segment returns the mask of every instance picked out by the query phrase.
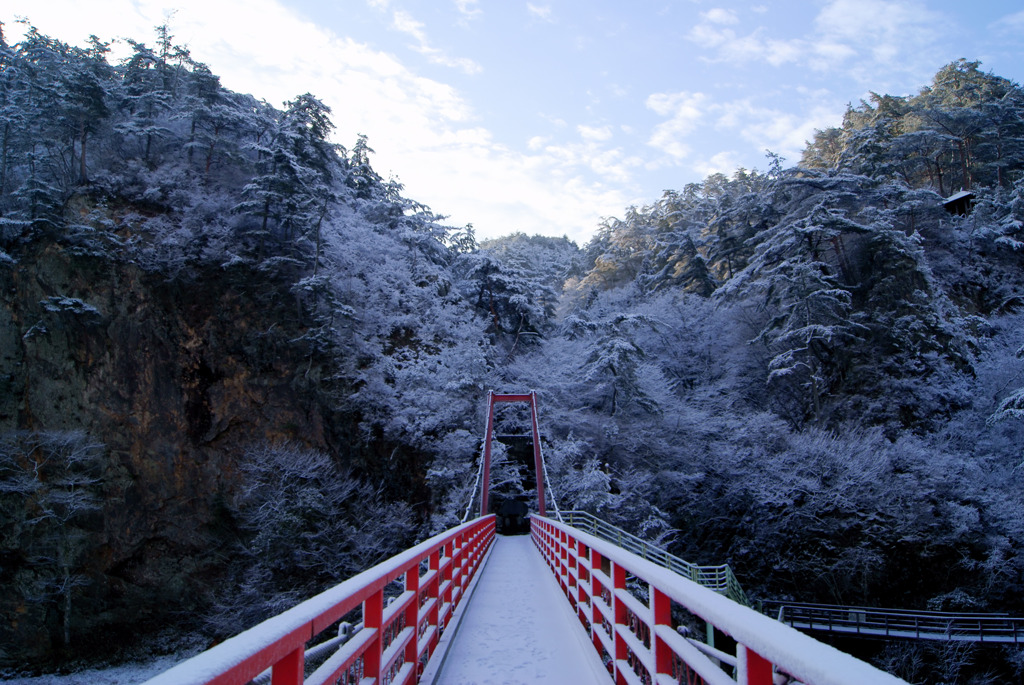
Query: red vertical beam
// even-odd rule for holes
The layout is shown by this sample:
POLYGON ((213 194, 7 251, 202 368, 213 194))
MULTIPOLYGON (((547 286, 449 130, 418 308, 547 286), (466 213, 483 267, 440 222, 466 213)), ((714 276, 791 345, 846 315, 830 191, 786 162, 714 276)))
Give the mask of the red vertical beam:
POLYGON ((577 552, 576 556, 577 584, 577 612, 583 626, 589 625, 586 609, 590 604, 590 599, 591 575, 588 561, 590 556, 589 550, 577 539, 576 546, 577 552))
POLYGON ((428 624, 436 627, 428 651, 428 658, 433 655, 440 637, 439 613, 441 598, 439 595, 439 587, 441 580, 440 575, 440 551, 436 550, 430 554, 429 561, 429 567, 434 573, 428 587, 428 600, 432 598, 434 601, 428 617, 428 624))
POLYGON ((272 666, 272 677, 271 681, 272 685, 302 685, 304 678, 304 646, 291 652, 272 666))
POLYGON ((379 684, 381 675, 382 646, 383 632, 382 628, 383 610, 383 590, 379 590, 364 601, 363 606, 363 613, 364 629, 374 629, 376 632, 369 646, 363 654, 364 677, 375 679, 379 684))
POLYGON ((657 675, 664 674, 671 675, 673 670, 672 658, 673 653, 661 637, 657 637, 657 625, 665 625, 671 627, 671 599, 652 584, 650 588, 650 606, 652 610, 654 624, 651 628, 652 638, 652 647, 657 675))
MULTIPOLYGON (((600 655, 603 649, 603 645, 596 633, 599 630, 603 630, 602 614, 595 601, 591 601, 591 634, 592 642, 600 655)), ((603 586, 600 580, 592 574, 591 579, 591 594, 592 598, 603 598, 603 586)), ((601 554, 596 550, 591 547, 591 570, 601 570, 601 554)))
POLYGON ((773 669, 772 663, 744 645, 737 644, 737 684, 742 685, 772 685, 773 681, 772 673, 773 669))
POLYGON ((454 539, 452 558, 452 579, 451 583, 452 591, 452 607, 453 611, 463 599, 462 591, 464 584, 465 543, 464 538, 465 533, 459 533, 454 539))
POLYGON ((441 603, 447 605, 447 609, 441 616, 439 621, 440 631, 446 628, 451 618, 453 606, 451 606, 453 585, 452 581, 455 562, 453 555, 453 545, 450 539, 444 546, 444 555, 447 561, 440 579, 440 583, 445 586, 444 592, 440 593, 441 603))
POLYGON ((538 415, 536 395, 536 391, 531 391, 529 395, 530 399, 532 422, 533 446, 538 498, 538 513, 542 516, 546 516, 544 478, 544 472, 541 449, 540 436, 538 424, 538 415))
POLYGON ((615 671, 614 670, 615 680, 618 685, 625 685, 626 681, 625 677, 619 670, 618 661, 628 659, 629 649, 620 632, 620 627, 628 629, 627 608, 625 604, 619 597, 619 590, 626 590, 626 569, 613 561, 611 565, 612 577, 612 594, 614 621, 613 627, 615 671))
POLYGON ((406 591, 414 592, 414 596, 405 613, 405 625, 413 629, 412 635, 406 646, 404 658, 405 662, 413 665, 412 674, 412 682, 416 682, 418 678, 419 664, 419 636, 420 614, 420 600, 419 593, 420 587, 419 564, 417 563, 406 572, 405 585, 406 591))
POLYGON ((486 425, 484 448, 484 462, 482 476, 482 489, 481 508, 480 515, 485 516, 488 514, 491 453, 491 446, 493 434, 493 423, 495 400, 495 396, 493 391, 489 391, 488 398, 488 411, 486 425))

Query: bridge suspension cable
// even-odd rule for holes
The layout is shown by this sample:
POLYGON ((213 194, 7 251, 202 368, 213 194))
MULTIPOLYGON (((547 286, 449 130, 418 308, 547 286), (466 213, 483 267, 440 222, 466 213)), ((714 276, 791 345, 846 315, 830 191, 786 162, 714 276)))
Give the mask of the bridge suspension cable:
POLYGON ((478 462, 478 467, 472 489, 470 491, 470 495, 466 510, 461 522, 464 523, 468 520, 477 496, 478 488, 480 481, 482 472, 484 468, 484 461, 483 448, 481 448, 481 453, 478 462))

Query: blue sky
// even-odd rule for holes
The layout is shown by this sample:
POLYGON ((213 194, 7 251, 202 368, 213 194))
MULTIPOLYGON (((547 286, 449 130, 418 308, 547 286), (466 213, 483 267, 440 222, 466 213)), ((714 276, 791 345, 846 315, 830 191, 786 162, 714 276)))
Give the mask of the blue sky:
POLYGON ((941 0, 675 0, 334 0, 326 3, 307 0, 4 0, 0 15, 11 43, 19 38, 13 19, 24 15, 43 32, 77 45, 93 33, 104 39, 127 37, 152 43, 152 28, 168 18, 175 37, 235 91, 249 92, 275 105, 309 91, 332 107, 337 141, 350 146, 359 133, 368 134, 378 172, 404 182, 408 196, 447 216, 453 225, 473 224, 482 239, 517 231, 571 237, 584 244, 603 217, 622 215, 627 207, 655 201, 664 189, 677 189, 717 171, 730 174, 738 167, 765 169, 768 148, 794 163, 815 129, 840 124, 845 107, 870 93, 915 94, 941 66, 960 57, 982 60, 983 68, 1021 83, 1024 78, 1024 9, 1019 0, 964 3, 941 0))

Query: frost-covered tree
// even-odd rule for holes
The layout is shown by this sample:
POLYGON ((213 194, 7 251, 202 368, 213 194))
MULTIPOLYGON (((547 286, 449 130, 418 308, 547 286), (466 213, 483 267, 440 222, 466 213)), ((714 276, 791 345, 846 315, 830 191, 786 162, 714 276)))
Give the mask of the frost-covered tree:
POLYGON ((219 634, 233 634, 363 570, 407 547, 414 529, 411 513, 406 503, 385 502, 377 488, 342 467, 324 453, 289 444, 249 448, 241 462, 242 485, 231 506, 239 531, 238 551, 244 560, 236 569, 232 585, 218 593, 217 603, 207 621, 219 634))
POLYGON ((54 432, 32 433, 12 432, 0 436, 0 545, 9 555, 10 590, 16 594, 24 612, 27 604, 39 604, 54 612, 60 629, 60 644, 68 648, 72 642, 74 603, 90 580, 81 565, 93 542, 90 535, 101 507, 100 494, 102 445, 77 432, 54 432))

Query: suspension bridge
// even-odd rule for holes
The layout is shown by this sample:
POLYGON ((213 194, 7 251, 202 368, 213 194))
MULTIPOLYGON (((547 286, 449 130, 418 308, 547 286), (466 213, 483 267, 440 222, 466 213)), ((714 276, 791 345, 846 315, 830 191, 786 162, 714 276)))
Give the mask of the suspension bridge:
POLYGON ((148 685, 261 685, 372 685, 510 683, 610 683, 636 685, 784 685, 791 682, 812 685, 896 684, 906 682, 817 640, 803 631, 841 632, 887 638, 956 639, 1013 642, 1024 636, 1022 621, 1003 616, 964 616, 789 603, 773 605, 776 618, 752 609, 730 567, 692 565, 584 512, 560 512, 553 496, 554 516, 547 516, 544 467, 534 394, 489 393, 487 423, 476 486, 482 515, 471 519, 472 503, 462 523, 148 680, 148 685), (498 535, 496 515, 488 513, 492 440, 496 404, 525 403, 530 409, 538 511, 529 517, 529 536, 498 535))

